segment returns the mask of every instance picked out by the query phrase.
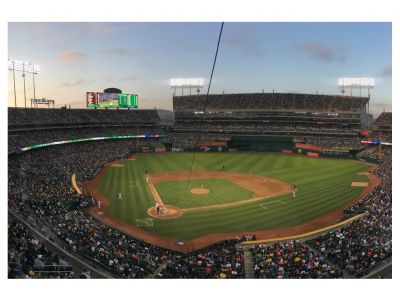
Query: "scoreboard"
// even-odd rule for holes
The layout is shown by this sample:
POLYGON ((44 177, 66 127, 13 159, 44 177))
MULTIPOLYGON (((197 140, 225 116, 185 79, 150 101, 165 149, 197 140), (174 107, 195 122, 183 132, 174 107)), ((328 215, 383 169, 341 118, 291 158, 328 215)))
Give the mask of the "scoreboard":
POLYGON ((105 93, 98 92, 87 92, 86 95, 87 107, 94 108, 138 108, 138 95, 130 94, 105 93))
POLYGON ((128 108, 138 108, 138 97, 137 95, 129 94, 118 94, 118 105, 119 107, 128 108))

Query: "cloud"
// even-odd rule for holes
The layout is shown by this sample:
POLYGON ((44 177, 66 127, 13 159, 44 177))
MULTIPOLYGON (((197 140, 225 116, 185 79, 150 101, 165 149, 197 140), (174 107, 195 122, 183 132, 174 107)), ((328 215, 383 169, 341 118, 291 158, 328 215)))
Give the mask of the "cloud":
POLYGON ((64 51, 58 55, 59 58, 66 61, 75 61, 85 59, 87 58, 87 55, 83 53, 73 50, 66 50, 64 51))
POLYGON ((323 43, 304 43, 296 46, 296 49, 306 54, 311 58, 326 62, 343 61, 347 60, 347 50, 344 46, 336 44, 331 46, 324 45, 323 43))
POLYGON ((115 48, 111 48, 104 51, 107 55, 108 54, 119 56, 127 56, 132 55, 136 52, 133 49, 124 47, 117 47, 115 48))
POLYGON ((83 79, 79 79, 79 80, 71 82, 65 82, 61 84, 62 86, 67 87, 77 86, 90 83, 92 81, 88 81, 83 79))
POLYGON ((392 75, 392 64, 389 64, 385 66, 382 72, 383 77, 384 76, 391 77, 392 75))
POLYGON ((234 32, 230 32, 226 37, 222 39, 222 43, 229 45, 239 50, 244 54, 258 55, 263 53, 262 47, 260 39, 256 38, 254 30, 247 26, 243 25, 240 25, 235 28, 234 32))

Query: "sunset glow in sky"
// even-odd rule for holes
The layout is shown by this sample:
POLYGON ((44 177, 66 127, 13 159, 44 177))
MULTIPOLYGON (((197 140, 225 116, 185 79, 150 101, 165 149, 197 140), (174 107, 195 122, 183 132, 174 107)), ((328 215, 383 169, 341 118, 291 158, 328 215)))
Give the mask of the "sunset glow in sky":
MULTIPOLYGON (((56 100, 56 106, 70 105, 74 108, 86 107, 85 96, 87 91, 100 91, 108 87, 117 87, 125 92, 139 95, 139 108, 172 108, 172 91, 169 86, 170 78, 204 78, 207 86, 219 31, 220 23, 9 23, 8 35, 8 57, 40 64, 41 73, 36 77, 36 97, 56 100)), ((390 23, 225 23, 213 82, 210 93, 240 93, 265 91, 331 94, 340 94, 337 84, 338 77, 375 77, 375 88, 372 92, 370 108, 373 114, 378 114, 384 110, 391 111, 392 95, 392 44, 391 39, 392 31, 390 23)), ((16 73, 17 102, 19 107, 24 105, 22 73, 16 73)), ((8 72, 8 106, 14 106, 12 72, 8 72)), ((26 89, 28 104, 33 96, 32 75, 26 75, 26 89)))

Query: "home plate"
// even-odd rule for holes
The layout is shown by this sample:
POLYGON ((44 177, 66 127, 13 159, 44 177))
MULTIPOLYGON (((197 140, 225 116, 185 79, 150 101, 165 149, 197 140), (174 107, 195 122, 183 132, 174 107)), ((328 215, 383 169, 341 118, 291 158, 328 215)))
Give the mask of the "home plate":
POLYGON ((100 215, 104 215, 103 211, 98 211, 97 214, 100 215))

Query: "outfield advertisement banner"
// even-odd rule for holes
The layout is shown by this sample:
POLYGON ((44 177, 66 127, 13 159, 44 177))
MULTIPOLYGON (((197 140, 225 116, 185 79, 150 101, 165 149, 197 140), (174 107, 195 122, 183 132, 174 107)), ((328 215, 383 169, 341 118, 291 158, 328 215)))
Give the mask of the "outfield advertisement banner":
POLYGON ((124 139, 132 139, 141 138, 150 139, 163 137, 163 135, 157 134, 148 134, 144 135, 140 135, 122 136, 116 136, 98 137, 88 138, 69 140, 65 141, 61 141, 46 143, 34 145, 26 147, 20 149, 20 151, 27 151, 43 147, 53 146, 57 145, 83 142, 92 141, 103 140, 124 139))
POLYGON ((293 154, 293 150, 290 150, 285 149, 281 150, 281 152, 282 154, 291 155, 293 154))
POLYGON ((301 149, 307 149, 317 151, 321 151, 321 147, 316 146, 308 144, 302 143, 296 143, 295 146, 296 148, 301 149))
POLYGON ((388 142, 384 142, 376 140, 373 141, 369 140, 361 140, 362 145, 363 144, 366 144, 379 145, 379 144, 384 145, 392 145, 392 143, 388 142))
POLYGON ((197 147, 201 148, 208 147, 227 147, 227 141, 205 141, 197 144, 197 147))

